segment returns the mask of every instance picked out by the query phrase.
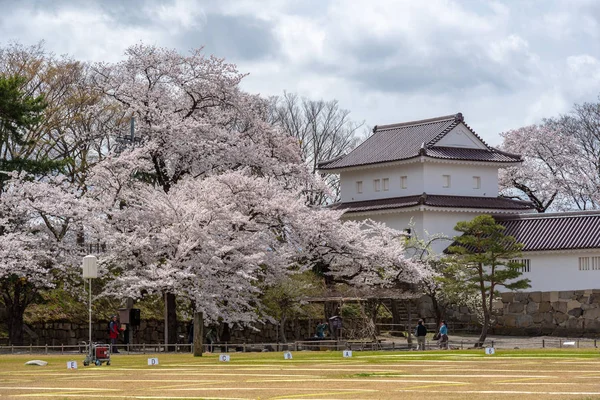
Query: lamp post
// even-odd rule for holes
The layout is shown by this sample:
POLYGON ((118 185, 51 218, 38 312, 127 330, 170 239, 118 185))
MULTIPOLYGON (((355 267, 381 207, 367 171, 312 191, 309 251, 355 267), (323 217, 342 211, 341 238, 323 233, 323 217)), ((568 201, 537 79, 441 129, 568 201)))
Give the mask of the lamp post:
MULTIPOLYGON (((97 258, 92 255, 88 255, 83 258, 82 271, 82 275, 84 279, 88 279, 89 300, 88 304, 89 308, 89 350, 91 353, 92 327, 92 286, 91 288, 92 279, 97 278, 97 258)), ((85 287, 85 280, 84 285, 85 287)))

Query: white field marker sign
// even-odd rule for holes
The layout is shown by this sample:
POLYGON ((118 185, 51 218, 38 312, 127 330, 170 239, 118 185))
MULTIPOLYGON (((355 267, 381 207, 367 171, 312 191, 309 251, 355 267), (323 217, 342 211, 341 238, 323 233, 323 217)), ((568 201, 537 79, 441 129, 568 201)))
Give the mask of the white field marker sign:
POLYGON ((573 346, 577 343, 574 341, 567 341, 562 343, 564 344, 562 345, 567 346, 573 346))
POLYGON ((221 354, 219 357, 219 361, 224 362, 229 362, 230 360, 230 356, 226 354, 221 354))
POLYGON ((148 358, 148 365, 158 365, 159 363, 158 358, 148 358))
POLYGON ((68 361, 67 364, 67 369, 75 369, 79 368, 77 366, 77 362, 75 361, 68 361))
POLYGON ((489 347, 485 348, 485 354, 487 355, 491 355, 495 354, 495 349, 492 347, 489 347))
POLYGON ((283 355, 284 355, 284 359, 289 360, 293 359, 292 358, 292 356, 291 352, 284 352, 283 355))
POLYGON ((352 351, 350 350, 344 350, 343 353, 343 357, 350 358, 348 357, 352 357, 352 351))

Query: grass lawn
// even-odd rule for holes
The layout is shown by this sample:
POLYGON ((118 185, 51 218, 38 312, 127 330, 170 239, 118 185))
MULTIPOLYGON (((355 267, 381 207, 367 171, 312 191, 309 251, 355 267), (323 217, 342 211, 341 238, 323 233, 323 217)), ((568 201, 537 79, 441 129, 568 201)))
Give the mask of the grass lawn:
POLYGON ((230 353, 230 362, 220 362, 218 353, 195 358, 187 354, 127 355, 113 355, 111 365, 84 367, 82 355, 49 356, 37 355, 0 356, 0 398, 31 399, 62 399, 81 398, 126 399, 410 399, 582 399, 600 399, 600 355, 597 350, 519 350, 497 351, 495 355, 485 355, 483 350, 411 352, 354 352, 352 358, 344 358, 341 352, 293 352, 293 360, 284 360, 283 353, 230 353), (25 366, 24 362, 35 359, 47 361, 47 366, 25 366), (78 370, 67 370, 67 361, 78 361, 78 370), (159 365, 148 366, 148 357, 158 357, 159 365))

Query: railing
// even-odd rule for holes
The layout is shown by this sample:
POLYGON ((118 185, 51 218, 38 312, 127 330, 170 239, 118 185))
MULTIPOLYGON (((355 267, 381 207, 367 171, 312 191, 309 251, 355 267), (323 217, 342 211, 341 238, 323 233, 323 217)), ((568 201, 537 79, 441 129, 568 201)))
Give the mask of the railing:
MULTIPOLYGON (((296 351, 315 351, 330 350, 334 351, 349 350, 361 351, 384 350, 400 351, 416 349, 416 339, 411 343, 381 339, 376 340, 321 340, 299 341, 287 343, 223 343, 203 344, 203 352, 227 353, 231 352, 296 351)), ((498 349, 541 349, 545 348, 554 349, 562 348, 567 349, 589 349, 598 347, 598 339, 546 338, 541 339, 533 338, 524 339, 506 337, 485 340, 483 347, 494 347, 498 349)), ((76 345, 13 346, 13 345, 0 346, 0 355, 13 354, 87 354, 88 348, 87 343, 81 343, 76 345)), ((193 353, 193 344, 174 344, 153 343, 149 344, 121 344, 117 346, 121 354, 150 354, 171 352, 188 353, 193 353)), ((450 337, 448 344, 449 349, 468 349, 475 348, 478 341, 477 338, 467 339, 450 337)), ((433 350, 438 349, 438 341, 426 340, 426 350, 433 350)))

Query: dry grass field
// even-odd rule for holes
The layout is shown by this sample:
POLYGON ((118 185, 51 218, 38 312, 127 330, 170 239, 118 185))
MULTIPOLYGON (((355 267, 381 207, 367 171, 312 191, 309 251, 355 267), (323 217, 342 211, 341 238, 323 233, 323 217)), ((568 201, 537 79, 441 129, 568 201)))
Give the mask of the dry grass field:
POLYGON ((230 362, 220 362, 217 353, 198 358, 185 354, 131 355, 114 355, 110 366, 83 366, 81 355, 59 356, 0 356, 0 399, 70 399, 74 398, 133 399, 423 399, 570 399, 600 399, 600 356, 597 350, 521 350, 499 351, 494 355, 485 355, 483 350, 439 352, 354 352, 351 358, 342 358, 342 352, 294 352, 292 360, 284 360, 283 353, 230 353, 230 362), (47 366, 25 366, 25 362, 34 359, 49 361, 47 366), (78 370, 67 370, 67 361, 78 361, 78 370), (148 366, 148 357, 158 357, 159 365, 148 366))

